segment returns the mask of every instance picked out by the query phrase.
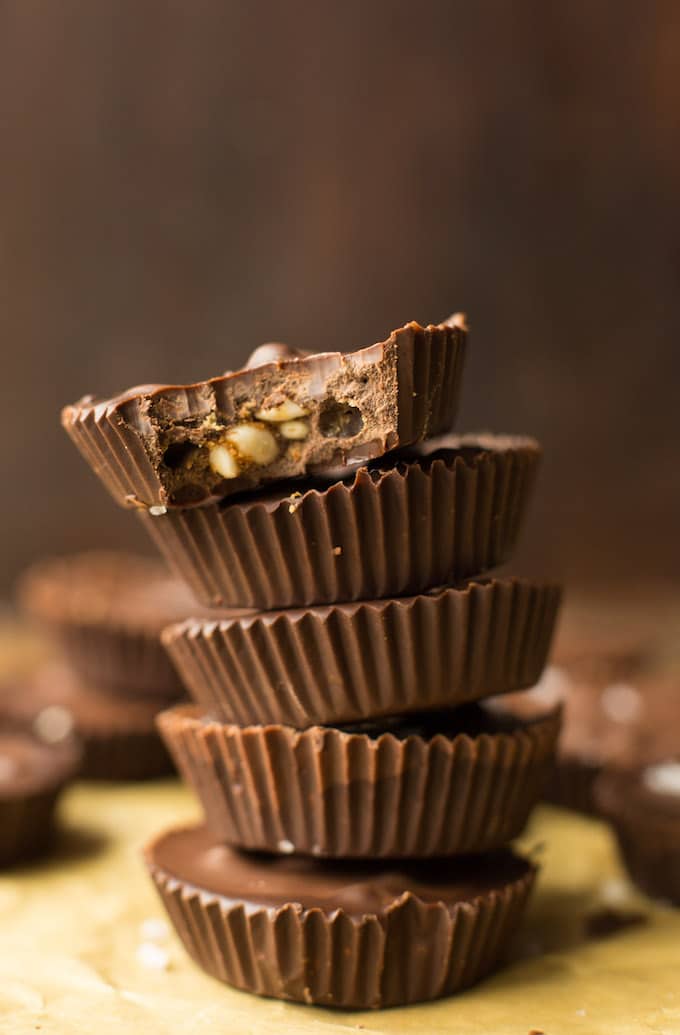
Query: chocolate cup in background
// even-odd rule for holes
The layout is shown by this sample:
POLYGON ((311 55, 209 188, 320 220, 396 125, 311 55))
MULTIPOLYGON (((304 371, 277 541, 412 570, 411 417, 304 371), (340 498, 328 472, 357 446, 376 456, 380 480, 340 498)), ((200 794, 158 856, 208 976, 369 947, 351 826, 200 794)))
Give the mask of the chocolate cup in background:
POLYGON ((163 640, 193 699, 210 715, 242 725, 276 723, 298 727, 361 721, 380 716, 446 708, 533 685, 539 678, 547 657, 561 593, 557 585, 509 578, 482 581, 419 596, 260 614, 239 619, 187 622, 164 631, 163 640))
POLYGON ((81 757, 78 775, 81 779, 131 781, 151 779, 172 774, 175 769, 156 728, 155 718, 160 708, 171 703, 160 698, 125 698, 80 682, 73 672, 64 664, 46 664, 27 685, 16 688, 5 688, 0 695, 0 720, 29 725, 44 739, 55 743, 74 734, 80 743, 81 757))
POLYGON ((544 794, 545 800, 551 804, 587 815, 595 816, 599 813, 595 798, 595 788, 596 782, 602 771, 602 764, 569 756, 559 755, 547 781, 544 794))
POLYGON ((140 510, 139 516, 164 558, 205 606, 253 607, 262 610, 410 594, 484 573, 507 560, 515 546, 540 457, 538 443, 528 438, 483 435, 446 438, 432 441, 407 461, 391 458, 370 469, 362 468, 351 478, 326 487, 305 489, 305 482, 262 495, 198 508, 171 511, 156 517, 140 510))
POLYGON ((466 339, 464 321, 458 316, 443 324, 423 328, 413 322, 392 332, 388 340, 350 354, 324 353, 256 366, 188 386, 147 385, 134 388, 113 399, 103 400, 88 396, 62 411, 62 425, 88 464, 120 505, 146 507, 191 506, 285 478, 332 471, 340 466, 353 465, 450 430, 457 415, 466 339), (177 465, 166 463, 167 447, 205 446, 220 440, 219 428, 253 420, 253 410, 267 404, 266 396, 293 398, 305 403, 310 432, 303 440, 292 443, 270 465, 251 467, 235 479, 220 478, 207 466, 200 477, 194 465, 188 482, 177 486, 177 465), (332 431, 323 421, 338 405, 360 416, 360 428, 332 431))
POLYGON ((20 725, 3 723, 0 732, 0 866, 5 867, 33 859, 46 853, 53 838, 55 812, 58 800, 65 787, 78 773, 81 753, 72 737, 62 743, 53 745, 42 741, 29 729, 20 725))
POLYGON ((202 611, 184 584, 170 574, 159 560, 113 551, 95 551, 39 561, 25 572, 18 584, 19 603, 23 611, 45 629, 62 655, 83 680, 131 696, 158 695, 165 699, 178 699, 184 695, 182 683, 160 641, 160 632, 166 624, 202 611))
POLYGON ((600 815, 608 820, 615 832, 620 852, 626 868, 635 884, 651 897, 680 906, 680 783, 677 778, 680 773, 680 760, 672 764, 676 770, 676 786, 673 794, 662 794, 644 785, 644 773, 653 771, 657 766, 630 771, 606 768, 595 784, 594 799, 600 815))
POLYGON ((677 658, 663 652, 663 644, 655 649, 632 651, 624 640, 616 654, 606 645, 601 656, 574 650, 565 657, 562 638, 559 634, 550 665, 545 669, 537 686, 511 698, 508 703, 521 714, 524 706, 549 706, 561 701, 564 705, 564 720, 555 769, 546 789, 546 799, 552 803, 589 815, 597 815, 599 811, 594 794, 594 786, 600 774, 608 768, 630 771, 661 762, 675 754, 678 748, 680 669, 677 658))
POLYGON ((502 711, 473 705, 459 711, 472 713, 468 717, 436 714, 424 717, 422 724, 402 726, 402 732, 359 733, 318 726, 299 731, 287 726, 238 727, 203 719, 197 706, 180 706, 158 716, 159 729, 180 773, 200 798, 212 835, 240 849, 346 858, 384 858, 442 856, 496 850, 520 834, 532 809, 542 792, 553 757, 560 724, 559 708, 530 720, 517 720, 502 711))
MULTIPOLYGON (((495 969, 506 952, 523 913, 536 873, 534 865, 510 853, 446 861, 446 887, 436 902, 427 886, 428 877, 440 875, 443 868, 434 860, 409 866, 403 876, 363 864, 360 872, 350 864, 319 871, 329 863, 287 858, 283 863, 289 867, 280 904, 255 904, 231 890, 228 895, 214 889, 227 879, 234 854, 218 844, 204 828, 167 832, 146 848, 146 864, 169 916, 190 957, 209 974, 240 989, 265 996, 327 1006, 361 1009, 397 1006, 450 995, 474 983, 495 969), (198 856, 218 858, 224 875, 213 883, 197 876, 198 856), (304 906, 316 873, 333 882, 323 897, 323 905, 304 906), (417 866, 417 890, 409 890, 409 877, 417 866), (179 848, 183 854, 179 864, 175 857, 179 848), (363 897, 370 899, 370 907, 364 908, 363 897)), ((240 855, 237 866, 252 869, 250 884, 264 886, 270 900, 271 882, 269 868, 283 865, 279 859, 240 855)))

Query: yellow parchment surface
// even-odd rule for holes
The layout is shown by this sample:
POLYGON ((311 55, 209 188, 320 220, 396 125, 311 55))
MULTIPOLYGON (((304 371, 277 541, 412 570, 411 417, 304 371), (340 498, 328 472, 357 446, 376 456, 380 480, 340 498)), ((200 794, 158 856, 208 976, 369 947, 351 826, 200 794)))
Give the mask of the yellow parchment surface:
POLYGON ((536 851, 544 869, 527 923, 518 934, 513 965, 458 998, 384 1012, 342 1013, 260 999, 230 989, 205 976, 188 960, 175 936, 154 930, 147 921, 164 916, 140 859, 140 847, 150 835, 171 824, 194 818, 198 811, 188 791, 172 780, 145 786, 75 786, 64 799, 61 813, 63 829, 53 860, 0 875, 0 1032, 57 1035, 122 1032, 138 1035, 195 1035, 199 1033, 327 1035, 350 1032, 467 1035, 491 1032, 506 1035, 526 1035, 533 1030, 550 1035, 626 1035, 630 1033, 680 1033, 680 912, 653 905, 630 890, 617 860, 613 841, 604 825, 546 808, 540 810, 523 842, 536 851), (586 936, 583 916, 604 906, 644 913, 644 921, 603 939, 586 936), (161 968, 149 966, 148 950, 138 948, 150 940, 160 947, 161 968))

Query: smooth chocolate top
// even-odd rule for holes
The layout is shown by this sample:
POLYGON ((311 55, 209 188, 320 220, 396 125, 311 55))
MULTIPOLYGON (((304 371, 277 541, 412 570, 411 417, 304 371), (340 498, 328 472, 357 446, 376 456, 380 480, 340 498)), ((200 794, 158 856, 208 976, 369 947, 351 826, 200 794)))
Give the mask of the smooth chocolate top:
POLYGON ((77 752, 72 746, 64 745, 55 746, 45 743, 27 731, 12 729, 2 729, 0 733, 0 800, 22 796, 40 790, 58 786, 74 772, 77 762, 77 752))
POLYGON ((383 862, 339 863, 309 859, 239 853, 216 842, 205 826, 174 830, 162 835, 147 848, 147 861, 169 875, 195 888, 219 895, 233 904, 242 903, 248 908, 279 908, 288 904, 298 905, 304 910, 317 908, 329 914, 340 909, 357 918, 367 915, 385 915, 404 895, 411 894, 425 903, 442 903, 449 908, 502 889, 528 875, 533 869, 531 864, 508 851, 448 860, 433 860, 403 863, 389 867, 383 862))

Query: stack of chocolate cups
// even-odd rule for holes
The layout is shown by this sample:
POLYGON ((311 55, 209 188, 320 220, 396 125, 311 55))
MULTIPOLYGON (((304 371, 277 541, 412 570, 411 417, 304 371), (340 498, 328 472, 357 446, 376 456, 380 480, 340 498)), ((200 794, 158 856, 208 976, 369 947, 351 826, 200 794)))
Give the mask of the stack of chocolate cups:
POLYGON ((64 411, 65 427, 120 502, 134 502, 157 545, 215 617, 186 620, 165 630, 163 640, 194 701, 161 714, 160 730, 175 761, 202 801, 207 825, 164 833, 147 848, 147 866, 188 953, 209 973, 244 990, 291 1000, 355 1008, 390 1006, 451 994, 490 973, 504 953, 534 881, 535 867, 506 847, 524 826, 551 764, 559 726, 558 710, 521 718, 486 698, 534 685, 546 661, 560 594, 555 585, 483 575, 511 555, 538 464, 539 446, 524 438, 452 436, 466 337, 464 321, 458 316, 438 326, 406 325, 381 344, 349 354, 300 355, 279 345, 257 350, 245 370, 194 386, 138 389, 103 404, 89 398, 64 411))

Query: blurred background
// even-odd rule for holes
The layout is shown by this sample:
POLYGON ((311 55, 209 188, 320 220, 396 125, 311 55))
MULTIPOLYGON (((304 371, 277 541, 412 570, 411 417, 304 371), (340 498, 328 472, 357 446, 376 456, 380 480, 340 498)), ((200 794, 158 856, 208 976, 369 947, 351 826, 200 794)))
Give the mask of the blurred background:
POLYGON ((473 330, 460 427, 534 433, 546 446, 541 480, 516 569, 551 572, 578 586, 680 576, 679 380, 680 178, 680 4, 577 0, 571 3, 360 0, 305 2, 6 0, 0 7, 0 300, 2 463, 1 591, 33 556, 99 544, 147 546, 133 517, 113 505, 59 427, 59 408, 88 391, 107 395, 135 383, 202 378, 240 364, 257 343, 274 338, 316 350, 372 343, 408 320, 436 321, 458 308, 467 310, 473 330))

